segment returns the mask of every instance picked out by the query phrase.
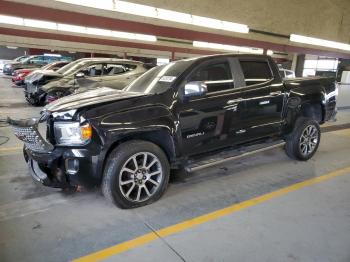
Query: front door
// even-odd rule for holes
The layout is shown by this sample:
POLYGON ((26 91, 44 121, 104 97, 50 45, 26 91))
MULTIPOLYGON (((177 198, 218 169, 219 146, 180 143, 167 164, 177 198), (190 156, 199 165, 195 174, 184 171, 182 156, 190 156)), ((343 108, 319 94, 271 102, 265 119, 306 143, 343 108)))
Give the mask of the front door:
POLYGON ((239 112, 240 104, 232 106, 229 101, 237 99, 240 95, 234 89, 235 82, 232 73, 230 60, 221 58, 204 62, 191 72, 185 83, 196 81, 204 82, 207 86, 208 91, 206 95, 199 97, 191 97, 180 103, 179 115, 180 127, 182 135, 182 146, 183 153, 190 155, 210 151, 222 147, 229 146, 229 142, 228 138, 231 119, 235 117, 239 112))

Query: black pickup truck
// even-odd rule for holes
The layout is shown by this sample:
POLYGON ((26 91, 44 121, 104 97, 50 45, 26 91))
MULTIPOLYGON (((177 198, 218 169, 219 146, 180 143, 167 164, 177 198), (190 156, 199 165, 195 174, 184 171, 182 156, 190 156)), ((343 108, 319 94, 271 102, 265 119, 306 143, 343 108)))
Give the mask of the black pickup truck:
POLYGON ((193 159, 200 160, 202 155, 215 154, 228 148, 240 147, 273 139, 282 139, 286 141, 285 150, 290 157, 300 160, 307 160, 313 156, 319 145, 321 135, 319 125, 335 116, 336 112, 336 85, 334 79, 320 78, 297 79, 282 81, 277 66, 270 57, 253 55, 230 55, 226 54, 177 61, 154 68, 135 80, 122 91, 103 87, 98 89, 62 98, 45 107, 40 119, 18 120, 8 119, 17 137, 25 142, 24 155, 34 178, 45 185, 55 187, 101 185, 104 196, 120 207, 129 208, 148 204, 160 198, 167 187, 171 169, 181 170, 193 159))

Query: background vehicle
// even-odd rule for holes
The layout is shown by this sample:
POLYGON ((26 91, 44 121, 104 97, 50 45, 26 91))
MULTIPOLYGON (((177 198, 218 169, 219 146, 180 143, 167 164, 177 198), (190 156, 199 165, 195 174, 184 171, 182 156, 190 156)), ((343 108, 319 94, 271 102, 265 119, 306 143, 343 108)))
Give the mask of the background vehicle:
MULTIPOLYGON (((26 68, 24 69, 20 69, 16 70, 13 72, 12 81, 15 84, 19 86, 24 85, 24 81, 27 76, 32 73, 36 71, 38 71, 38 69, 34 68, 26 68)), ((46 65, 40 68, 40 70, 50 70, 55 71, 66 65, 71 62, 65 61, 57 61, 59 62, 54 62, 46 65)))
POLYGON ((86 88, 94 88, 102 86, 111 87, 118 89, 122 89, 129 83, 145 72, 148 68, 145 64, 136 61, 110 58, 84 58, 73 62, 62 68, 54 73, 45 71, 41 72, 35 76, 30 77, 25 81, 26 85, 26 90, 25 95, 27 100, 34 105, 41 105, 78 91, 81 87, 86 88))
POLYGON ((270 57, 253 55, 218 55, 193 59, 181 60, 151 69, 121 91, 108 88, 103 88, 69 96, 56 101, 45 108, 40 120, 16 121, 9 119, 17 137, 25 142, 24 154, 35 179, 48 186, 63 187, 70 185, 101 185, 105 197, 122 208, 136 207, 151 203, 161 197, 168 184, 170 169, 180 168, 211 154, 216 154, 219 150, 279 139, 286 140, 286 152, 290 157, 305 161, 311 158, 317 150, 321 135, 319 125, 336 115, 336 85, 333 79, 323 78, 296 79, 283 81, 276 65, 270 57), (48 127, 47 131, 41 135, 37 128, 39 123, 48 127))
POLYGON ((12 75, 12 73, 16 70, 26 68, 39 68, 43 66, 44 65, 57 61, 71 61, 71 57, 65 57, 60 55, 54 54, 45 54, 43 55, 35 55, 27 57, 18 61, 12 61, 4 65, 3 73, 8 75, 12 75))
POLYGON ((0 71, 4 73, 11 67, 11 63, 14 62, 19 62, 23 60, 29 56, 21 56, 19 57, 18 57, 12 60, 1 60, 0 63, 0 71))

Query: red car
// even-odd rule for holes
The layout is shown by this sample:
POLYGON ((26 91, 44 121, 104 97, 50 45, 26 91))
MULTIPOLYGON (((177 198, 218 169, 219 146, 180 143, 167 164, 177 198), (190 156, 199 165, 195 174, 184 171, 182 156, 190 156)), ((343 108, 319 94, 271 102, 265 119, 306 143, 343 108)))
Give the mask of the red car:
MULTIPOLYGON (((39 70, 36 68, 29 68, 25 69, 19 69, 14 71, 12 75, 12 82, 18 86, 24 85, 24 80, 27 75, 34 71, 39 70)), ((51 70, 55 71, 67 64, 71 62, 68 61, 57 61, 44 66, 39 69, 40 70, 51 70)))
POLYGON ((24 80, 27 75, 33 71, 37 69, 33 68, 30 68, 32 69, 19 69, 14 71, 12 75, 12 82, 18 86, 20 86, 24 84, 24 80))

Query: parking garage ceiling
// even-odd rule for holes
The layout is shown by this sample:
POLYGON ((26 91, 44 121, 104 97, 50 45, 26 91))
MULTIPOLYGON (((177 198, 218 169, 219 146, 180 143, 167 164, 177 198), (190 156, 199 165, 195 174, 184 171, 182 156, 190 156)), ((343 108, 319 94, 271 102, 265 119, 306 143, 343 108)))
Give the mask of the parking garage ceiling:
POLYGON ((56 47, 62 45, 68 48, 80 43, 91 45, 91 50, 116 49, 120 52, 127 52, 136 53, 146 49, 148 53, 157 52, 162 56, 170 56, 172 52, 197 55, 229 51, 265 53, 269 50, 293 53, 305 53, 346 58, 350 58, 350 18, 344 14, 350 12, 350 2, 346 0, 330 1, 325 0, 317 1, 262 1, 258 0, 239 2, 240 9, 236 8, 238 1, 230 1, 222 0, 220 4, 213 5, 211 1, 166 1, 162 0, 144 1, 132 1, 142 5, 127 9, 131 2, 106 0, 96 5, 96 1, 77 1, 73 0, 45 1, 34 0, 29 2, 24 0, 12 1, 4 1, 0 0, 0 15, 19 18, 26 20, 35 20, 30 23, 20 22, 6 24, 10 19, 0 19, 0 32, 3 44, 36 45, 42 44, 43 38, 46 46, 56 47), (290 39, 291 34, 318 38, 295 42, 290 39), (62 25, 80 27, 84 27, 86 31, 72 30, 60 30, 62 25), (42 22, 37 28, 34 23, 38 21, 47 21, 47 28, 42 22), (239 45, 250 49, 236 50, 239 45), (332 40, 333 42, 319 41, 321 39, 332 40), (157 10, 154 15, 152 10, 157 10))

